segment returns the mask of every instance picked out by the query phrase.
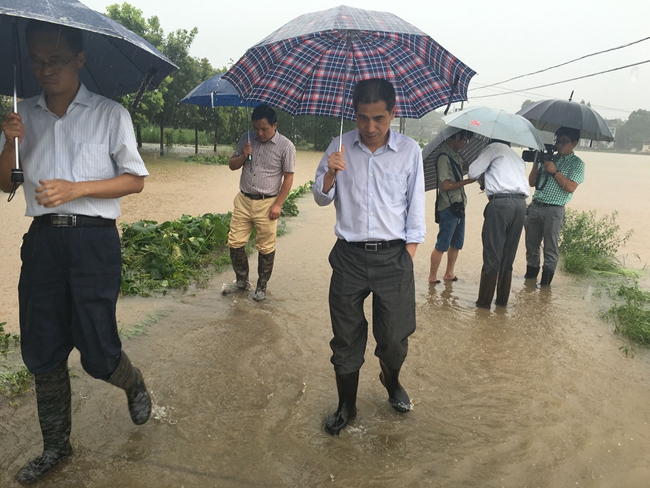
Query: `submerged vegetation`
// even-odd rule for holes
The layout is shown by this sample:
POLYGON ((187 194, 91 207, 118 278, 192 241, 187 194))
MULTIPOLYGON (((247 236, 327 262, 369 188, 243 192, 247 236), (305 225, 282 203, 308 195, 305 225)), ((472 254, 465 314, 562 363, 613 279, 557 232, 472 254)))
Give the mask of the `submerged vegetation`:
POLYGON ((187 162, 195 162, 205 164, 228 165, 231 157, 224 155, 217 155, 215 156, 189 156, 183 159, 187 162))
POLYGON ((571 273, 585 274, 591 271, 616 272, 623 267, 617 255, 619 248, 627 242, 633 231, 628 231, 624 234, 620 235, 620 226, 616 223, 617 211, 603 217, 597 220, 595 211, 583 212, 567 209, 565 222, 560 234, 559 248, 562 258, 562 269, 571 273))
POLYGON ((0 354, 3 358, 0 367, 4 370, 0 370, 0 395, 5 395, 11 397, 22 394, 28 390, 33 380, 33 376, 21 362, 21 366, 16 369, 6 364, 8 357, 16 353, 20 343, 20 336, 15 334, 6 333, 4 329, 5 322, 0 322, 0 354))
POLYGON ((612 293, 615 303, 605 312, 600 315, 606 320, 615 324, 615 331, 631 339, 637 343, 646 346, 650 346, 650 292, 640 289, 635 279, 631 287, 623 283, 612 293))
MULTIPOLYGON (((156 221, 144 220, 129 224, 122 224, 122 279, 121 292, 125 295, 140 295, 145 296, 157 292, 165 293, 170 289, 186 289, 191 283, 204 284, 214 269, 219 270, 230 264, 230 256, 226 245, 232 213, 216 214, 209 213, 199 217, 184 215, 179 219, 158 224, 156 221)), ((296 216, 299 212, 295 200, 311 189, 312 181, 290 192, 283 205, 282 216, 296 216)), ((286 234, 286 227, 283 220, 278 226, 278 235, 286 234)))

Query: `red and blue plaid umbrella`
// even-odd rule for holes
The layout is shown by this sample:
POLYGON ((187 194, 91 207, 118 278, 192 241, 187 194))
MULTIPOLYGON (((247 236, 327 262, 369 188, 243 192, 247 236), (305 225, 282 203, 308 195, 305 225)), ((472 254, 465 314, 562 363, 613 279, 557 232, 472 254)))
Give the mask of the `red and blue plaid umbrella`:
POLYGON ((396 117, 419 118, 437 108, 453 102, 467 100, 467 88, 474 71, 455 57, 423 32, 391 13, 370 11, 343 6, 328 10, 302 15, 282 27, 251 48, 223 77, 236 87, 242 98, 256 100, 279 108, 293 115, 322 115, 355 119, 352 103, 352 93, 357 82, 365 79, 382 78, 391 82, 396 90, 396 117))

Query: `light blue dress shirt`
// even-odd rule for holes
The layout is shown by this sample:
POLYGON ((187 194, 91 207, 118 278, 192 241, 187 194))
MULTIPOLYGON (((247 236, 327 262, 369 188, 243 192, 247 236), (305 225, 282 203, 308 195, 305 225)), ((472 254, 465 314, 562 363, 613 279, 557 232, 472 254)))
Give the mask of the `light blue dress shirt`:
POLYGON ((324 176, 328 171, 328 156, 339 149, 338 137, 332 141, 318 166, 312 191, 317 205, 324 206, 334 202, 337 218, 334 230, 338 238, 351 242, 403 240, 407 243, 423 243, 426 234, 425 211, 424 178, 421 151, 416 142, 405 136, 390 130, 387 144, 373 153, 361 142, 358 129, 342 135, 346 168, 337 174, 334 186, 327 194, 323 193, 324 176))
POLYGON ((528 197, 530 193, 528 179, 526 175, 526 163, 506 144, 494 142, 485 147, 474 162, 469 166, 468 177, 472 179, 477 179, 484 174, 484 187, 486 195, 490 196, 498 193, 520 194, 528 197))

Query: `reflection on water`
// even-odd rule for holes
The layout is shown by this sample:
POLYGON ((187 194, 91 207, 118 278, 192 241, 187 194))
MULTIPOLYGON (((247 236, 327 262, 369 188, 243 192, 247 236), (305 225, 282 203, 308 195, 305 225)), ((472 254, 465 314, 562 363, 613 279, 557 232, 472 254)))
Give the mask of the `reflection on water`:
MULTIPOLYGON (((330 272, 326 257, 333 243, 333 208, 318 208, 309 197, 300 201, 301 216, 288 222, 291 232, 279 240, 275 271, 264 303, 253 302, 245 293, 226 297, 219 295, 222 282, 231 280, 230 272, 216 277, 206 289, 190 291, 181 298, 137 299, 121 309, 121 324, 140 324, 142 313, 167 312, 144 336, 125 341, 125 349, 143 372, 157 405, 155 418, 141 428, 130 422, 123 391, 87 377, 73 357, 73 460, 49 477, 47 486, 91 487, 400 486, 485 487, 646 487, 650 478, 650 409, 650 362, 645 350, 632 359, 618 350, 622 343, 597 315, 603 300, 596 291, 597 284, 558 273, 551 289, 540 289, 524 280, 523 246, 518 254, 508 308, 476 309, 481 258, 480 241, 481 214, 486 198, 471 187, 467 241, 456 266, 459 282, 428 286, 428 259, 436 236, 432 215, 427 240, 415 256, 418 328, 412 338, 401 378, 414 403, 414 411, 401 417, 391 409, 378 379, 379 369, 371 336, 359 385, 358 416, 338 439, 321 432, 321 420, 336 407, 337 397, 328 343, 331 336, 327 299, 330 272)), ((38 454, 41 443, 32 396, 27 395, 17 410, 0 404, 0 486, 11 486, 11 477, 28 457, 38 454)), ((220 186, 230 175, 221 168, 211 168, 177 192, 186 196, 192 214, 229 208, 230 202, 210 198, 211 192, 237 192, 220 186)), ((152 196, 127 202, 130 217, 146 213, 167 200, 155 191, 155 173, 150 184, 152 196)), ((575 206, 589 205, 587 185, 601 181, 591 154, 586 157, 589 177, 575 206)), ((168 170, 163 178, 166 191, 189 178, 168 170)), ((302 163, 299 185, 311 177, 318 158, 302 163)), ((638 217, 627 208, 619 214, 623 229, 638 217)), ((597 192, 593 207, 611 197, 597 192)), ((436 196, 426 195, 430 209, 436 196)), ((256 270, 256 255, 251 257, 251 269, 256 270)), ((637 246, 629 252, 648 253, 637 246)), ((636 177, 650 173, 646 166, 636 177)))

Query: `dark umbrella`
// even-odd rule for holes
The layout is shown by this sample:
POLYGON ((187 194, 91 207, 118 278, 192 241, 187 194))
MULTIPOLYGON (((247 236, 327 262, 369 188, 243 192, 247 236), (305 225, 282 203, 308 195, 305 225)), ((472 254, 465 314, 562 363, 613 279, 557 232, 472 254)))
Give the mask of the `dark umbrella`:
MULTIPOLYGON (((133 105, 137 105, 145 89, 153 89, 177 67, 153 46, 118 23, 74 0, 2 0, 0 7, 0 94, 14 96, 14 110, 16 110, 16 97, 27 98, 40 94, 42 90, 31 69, 27 68, 28 52, 25 36, 25 28, 29 20, 34 19, 45 22, 72 27, 83 31, 83 44, 86 55, 85 65, 80 71, 80 79, 89 90, 111 98, 138 91, 133 105)), ((17 184, 23 181, 22 171, 19 167, 18 143, 16 140, 16 167, 12 172, 12 181, 17 184)))
POLYGON ((580 138, 598 141, 614 141, 614 137, 604 120, 596 111, 584 104, 562 99, 551 99, 537 102, 528 106, 517 113, 530 121, 539 131, 554 132, 561 127, 566 127, 580 130, 580 138))
MULTIPOLYGON (((430 141, 425 147, 422 152, 424 168, 425 186, 425 191, 436 189, 438 185, 437 166, 437 158, 442 152, 444 142, 462 129, 459 128, 447 126, 430 141)), ((459 151, 463 161, 468 165, 475 161, 482 150, 490 143, 490 139, 484 136, 475 133, 469 140, 465 147, 459 151)))
POLYGON ((14 64, 17 68, 16 89, 18 98, 26 98, 40 94, 42 90, 31 70, 26 66, 28 54, 24 32, 27 22, 31 19, 73 27, 83 31, 83 41, 86 58, 85 66, 80 70, 80 79, 89 90, 110 98, 154 88, 177 67, 152 45, 120 24, 74 0, 2 0, 0 7, 0 94, 13 95, 14 85, 13 74, 14 64), (16 31, 18 36, 18 45, 14 46, 16 31))
POLYGON ((426 34, 393 14, 341 6, 331 9, 303 15, 288 23, 248 50, 242 58, 223 76, 237 88, 242 96, 273 105, 293 115, 315 115, 343 117, 353 121, 355 117, 351 102, 353 89, 358 81, 374 78, 384 78, 392 83, 396 91, 396 117, 418 118, 448 103, 466 100, 469 81, 475 72, 447 51, 426 34))
POLYGON ((260 102, 244 100, 239 94, 233 85, 225 79, 222 79, 223 73, 220 73, 199 84, 178 103, 192 104, 207 107, 225 106, 254 107, 260 105, 260 102))

